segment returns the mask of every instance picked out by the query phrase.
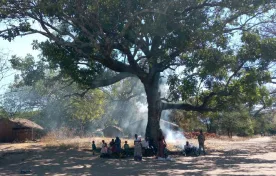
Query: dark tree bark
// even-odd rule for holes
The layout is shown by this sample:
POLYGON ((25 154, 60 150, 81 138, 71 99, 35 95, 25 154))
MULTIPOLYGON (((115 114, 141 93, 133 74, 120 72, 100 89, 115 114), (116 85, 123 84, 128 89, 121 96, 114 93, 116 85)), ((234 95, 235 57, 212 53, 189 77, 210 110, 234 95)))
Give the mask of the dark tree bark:
POLYGON ((171 109, 179 109, 189 111, 196 111, 201 112, 212 111, 215 109, 211 109, 207 107, 207 103, 210 98, 216 94, 212 93, 205 98, 203 104, 196 106, 184 103, 174 103, 162 102, 161 100, 161 96, 159 88, 159 83, 161 76, 160 77, 160 72, 154 72, 156 69, 153 68, 153 74, 148 74, 148 77, 144 78, 140 78, 140 79, 144 86, 147 97, 148 109, 148 121, 146 129, 146 135, 144 136, 151 138, 156 146, 159 138, 163 135, 160 125, 161 112, 164 110, 171 109))
POLYGON ((146 129, 146 136, 151 138, 153 141, 155 145, 157 145, 157 141, 161 134, 160 135, 161 130, 160 125, 161 111, 162 113, 160 97, 159 86, 160 73, 158 73, 150 80, 146 82, 143 82, 145 88, 146 96, 147 94, 148 110, 148 121, 146 129))

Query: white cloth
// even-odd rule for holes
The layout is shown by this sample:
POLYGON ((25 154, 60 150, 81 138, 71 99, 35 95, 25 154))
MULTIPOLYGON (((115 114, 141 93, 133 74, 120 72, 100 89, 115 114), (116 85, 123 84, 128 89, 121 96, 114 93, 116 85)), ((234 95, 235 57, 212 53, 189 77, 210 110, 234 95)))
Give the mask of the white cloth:
POLYGON ((107 154, 108 152, 108 151, 107 147, 103 147, 101 150, 102 155, 103 154, 107 154))
POLYGON ((191 144, 187 144, 189 145, 184 145, 184 149, 189 149, 193 148, 193 145, 191 144))
POLYGON ((134 156, 138 156, 142 157, 142 149, 141 142, 139 140, 135 140, 134 143, 134 156))
POLYGON ((146 140, 142 141, 142 147, 145 148, 149 148, 149 144, 148 141, 144 141, 146 140))

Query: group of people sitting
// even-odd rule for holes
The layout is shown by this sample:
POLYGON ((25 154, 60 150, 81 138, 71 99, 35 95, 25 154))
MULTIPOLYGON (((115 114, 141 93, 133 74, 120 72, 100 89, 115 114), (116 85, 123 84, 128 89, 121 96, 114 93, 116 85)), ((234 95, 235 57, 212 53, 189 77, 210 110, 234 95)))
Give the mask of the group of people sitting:
POLYGON ((140 161, 142 160, 142 156, 151 156, 155 154, 156 152, 156 150, 154 146, 152 140, 151 142, 147 136, 145 139, 146 140, 142 140, 141 136, 139 136, 136 134, 135 133, 134 146, 134 160, 139 161, 140 161))
MULTIPOLYGON (((131 153, 129 145, 127 141, 126 140, 124 144, 122 149, 121 145, 121 141, 119 137, 115 137, 117 138, 111 140, 109 144, 109 146, 103 139, 100 153, 102 154, 99 156, 105 158, 113 156, 118 157, 123 156, 127 157, 131 155, 131 153)), ((151 156, 155 154, 157 149, 151 144, 154 143, 150 141, 146 136, 145 140, 142 140, 141 136, 139 136, 136 134, 135 133, 134 146, 134 159, 137 160, 141 160, 142 158, 142 156, 151 156)), ((93 156, 97 149, 94 141, 92 141, 92 146, 93 156)))
POLYGON ((159 159, 164 159, 168 157, 168 153, 167 146, 165 139, 163 135, 160 136, 158 140, 158 145, 156 146, 154 145, 152 140, 149 140, 149 139, 147 136, 144 141, 141 141, 141 137, 136 134, 135 133, 134 148, 134 159, 138 161, 140 161, 142 160, 142 156, 151 156, 156 155, 156 158, 159 159))
MULTIPOLYGON (((151 156, 156 155, 157 160, 158 159, 166 159, 168 156, 167 144, 166 143, 165 138, 162 134, 158 139, 158 142, 156 147, 153 142, 153 141, 146 137, 145 140, 142 140, 142 137, 135 134, 134 143, 134 151, 132 157, 134 154, 134 158, 137 162, 142 160, 142 156, 151 156)), ((131 155, 130 152, 130 148, 128 143, 126 140, 122 150, 121 145, 121 141, 119 137, 116 137, 116 140, 112 139, 109 145, 103 140, 102 141, 102 145, 100 153, 101 153, 100 157, 110 157, 112 156, 119 157, 122 155, 126 156, 126 157, 131 155)), ((199 148, 196 147, 191 144, 187 141, 185 145, 184 146, 184 151, 185 155, 188 154, 194 154, 199 151, 199 155, 202 148, 205 155, 204 143, 205 139, 205 138, 201 130, 199 137, 198 135, 199 147, 199 148)), ((93 140, 92 145, 93 155, 96 148, 96 146, 94 141, 93 140)))
MULTIPOLYGON (((102 142, 102 147, 100 153, 101 153, 101 157, 110 157, 112 155, 120 155, 122 149, 121 148, 121 141, 119 137, 116 137, 115 141, 113 138, 111 141, 109 144, 109 146, 103 139, 102 142)), ((127 141, 126 140, 124 147, 125 148, 129 148, 128 143, 127 145, 127 141)))

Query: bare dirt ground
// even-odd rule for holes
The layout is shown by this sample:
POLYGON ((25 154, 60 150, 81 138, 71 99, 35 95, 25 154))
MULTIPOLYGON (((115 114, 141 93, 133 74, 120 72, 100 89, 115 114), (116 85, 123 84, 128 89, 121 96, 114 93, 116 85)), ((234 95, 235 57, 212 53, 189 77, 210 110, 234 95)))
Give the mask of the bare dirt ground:
MULTIPOLYGON (((102 159, 97 155, 93 156, 89 150, 90 143, 91 139, 83 139, 69 141, 57 141, 50 144, 46 142, 17 144, 0 144, 0 175, 20 175, 21 170, 31 170, 31 175, 78 175, 109 176, 121 176, 126 175, 130 176, 145 175, 160 175, 164 176, 175 175, 276 175, 276 138, 268 137, 261 137, 249 139, 238 138, 230 141, 229 140, 213 139, 207 140, 206 145, 208 148, 208 154, 204 156, 194 157, 187 157, 176 155, 172 155, 173 161, 158 161, 153 158, 144 158, 142 162, 135 162, 132 158, 124 159, 102 159)), ((101 139, 97 139, 95 143, 99 143, 101 139)), ((191 141, 195 143, 196 140, 191 141)))

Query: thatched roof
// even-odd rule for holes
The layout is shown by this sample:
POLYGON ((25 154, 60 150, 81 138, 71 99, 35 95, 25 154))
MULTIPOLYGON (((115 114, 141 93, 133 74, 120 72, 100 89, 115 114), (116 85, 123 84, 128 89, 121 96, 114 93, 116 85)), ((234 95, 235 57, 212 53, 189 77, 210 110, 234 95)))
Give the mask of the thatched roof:
POLYGON ((120 128, 116 126, 110 126, 106 127, 106 128, 102 130, 104 134, 105 137, 115 137, 119 136, 119 137, 123 135, 123 130, 120 128))
POLYGON ((113 126, 109 126, 105 128, 101 131, 110 130, 117 130, 121 132, 123 132, 123 129, 119 128, 121 127, 113 126))
POLYGON ((104 130, 100 128, 98 129, 97 129, 93 132, 102 132, 104 130))
POLYGON ((44 130, 42 129, 44 128, 39 125, 29 120, 25 119, 17 118, 13 118, 15 119, 9 119, 10 121, 16 124, 17 125, 13 128, 19 129, 24 128, 31 128, 35 129, 44 130))

